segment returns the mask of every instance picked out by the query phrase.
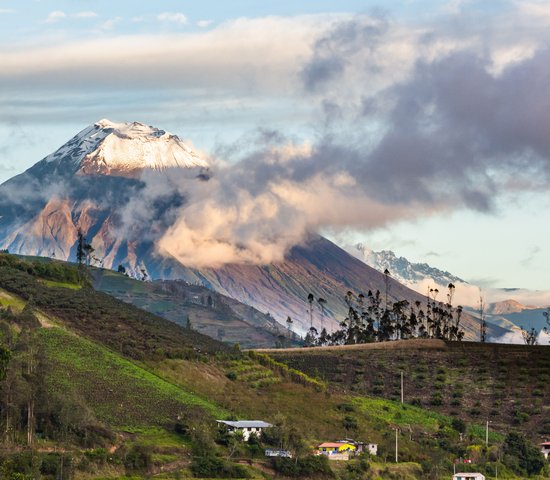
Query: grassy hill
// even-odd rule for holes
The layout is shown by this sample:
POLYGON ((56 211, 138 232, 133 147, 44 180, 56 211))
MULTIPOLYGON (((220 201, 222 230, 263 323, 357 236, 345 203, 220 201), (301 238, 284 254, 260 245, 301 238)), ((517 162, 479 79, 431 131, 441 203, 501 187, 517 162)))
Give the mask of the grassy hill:
POLYGON ((251 307, 199 285, 190 284, 183 281, 166 281, 142 282, 113 271, 101 269, 91 269, 94 288, 140 308, 184 326, 190 321, 194 330, 227 343, 234 344, 238 343, 244 348, 259 348, 274 347, 278 342, 289 343, 289 339, 285 335, 284 329, 274 318, 251 307))
POLYGON ((512 427, 523 432, 535 441, 545 441, 550 435, 550 346, 538 346, 484 344, 469 342, 447 342, 436 340, 412 340, 405 341, 342 347, 275 350, 268 352, 274 358, 310 375, 314 375, 330 384, 333 391, 346 392, 356 395, 369 396, 397 401, 400 397, 400 373, 404 372, 404 394, 406 402, 448 415, 459 417, 470 423, 484 423, 490 421, 490 429, 504 433, 512 427))
MULTIPOLYGON (((452 461, 458 456, 474 456, 487 474, 497 464, 496 448, 502 437, 491 434, 491 447, 484 450, 482 422, 469 424, 463 429, 452 416, 385 399, 378 399, 314 378, 319 372, 302 373, 259 353, 240 351, 92 289, 80 270, 54 261, 49 267, 0 254, 0 410, 0 432, 4 432, 0 452, 0 478, 9 480, 52 479, 93 479, 188 478, 194 475, 222 478, 275 478, 278 472, 313 478, 357 479, 362 478, 443 478, 452 471, 452 461), (380 444, 379 457, 329 464, 309 455, 319 442, 351 437, 380 444), (215 420, 219 418, 263 419, 276 425, 260 443, 241 444, 217 431, 215 420), (273 462, 264 458, 263 447, 279 448, 283 446, 298 455, 298 461, 273 462), (393 464, 395 427, 399 427, 400 463, 393 464)), ((511 468, 500 462, 499 473, 514 478, 511 468)))

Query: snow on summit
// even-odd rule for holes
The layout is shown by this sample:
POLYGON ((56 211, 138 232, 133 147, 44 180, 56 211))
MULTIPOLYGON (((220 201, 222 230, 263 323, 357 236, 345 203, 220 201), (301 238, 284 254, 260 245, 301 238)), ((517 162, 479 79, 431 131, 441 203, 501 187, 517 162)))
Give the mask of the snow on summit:
POLYGON ((138 122, 128 123, 116 123, 103 119, 83 130, 55 152, 44 159, 46 163, 56 162, 65 164, 69 163, 75 169, 77 174, 119 174, 130 173, 144 169, 163 170, 170 168, 177 168, 208 167, 207 162, 176 136, 165 131, 138 122))

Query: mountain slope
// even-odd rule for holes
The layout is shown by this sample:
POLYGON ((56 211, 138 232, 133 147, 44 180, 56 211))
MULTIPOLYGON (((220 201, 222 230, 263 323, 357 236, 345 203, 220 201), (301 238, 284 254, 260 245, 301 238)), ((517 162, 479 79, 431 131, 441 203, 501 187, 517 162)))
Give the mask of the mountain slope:
POLYGON ((272 347, 281 342, 288 344, 289 340, 284 329, 274 318, 238 301, 210 290, 200 285, 190 284, 181 280, 159 280, 152 282, 139 281, 109 270, 101 269, 93 269, 91 273, 94 279, 94 287, 119 299, 186 327, 188 322, 194 330, 227 343, 235 344, 239 343, 242 348, 251 348, 272 347))
MULTIPOLYGON (((182 278, 191 283, 198 282, 210 288, 270 314, 283 324, 289 315, 294 321, 294 329, 302 333, 308 330, 310 324, 308 294, 312 293, 316 299, 313 305, 313 323, 317 328, 324 326, 329 330, 336 329, 349 311, 344 297, 349 290, 356 294, 379 290, 385 295, 386 276, 352 256, 325 238, 317 236, 311 238, 305 245, 294 247, 287 256, 284 262, 264 266, 244 265, 227 265, 220 268, 195 270, 189 269, 168 260, 164 260, 149 267, 155 274, 165 278, 182 278), (317 300, 320 296, 327 301, 323 314, 317 300)), ((425 303, 426 297, 408 288, 389 276, 388 281, 388 300, 393 301, 405 299, 412 304, 417 301, 425 303)), ((468 314, 463 316, 462 325, 466 334, 465 339, 478 339, 478 321, 472 316, 468 314)), ((491 336, 502 336, 507 330, 490 324, 488 328, 491 336)))
MULTIPOLYGON (((220 268, 192 269, 180 264, 176 259, 160 256, 156 249, 156 242, 181 213, 190 189, 199 182, 210 181, 206 163, 176 137, 163 131, 137 123, 117 124, 103 120, 83 130, 65 145, 23 173, 0 185, 0 247, 14 253, 45 256, 65 260, 75 258, 77 233, 79 228, 95 250, 91 260, 97 266, 114 269, 122 264, 132 276, 159 279, 181 279, 190 284, 198 284, 235 299, 273 317, 286 329, 286 318, 291 316, 295 332, 302 334, 312 325, 334 329, 345 318, 348 309, 344 299, 348 290, 358 294, 379 290, 385 293, 386 285, 384 275, 348 254, 324 238, 314 237, 289 252, 284 262, 265 266, 243 265, 226 265, 220 268), (306 298, 311 292, 316 300, 312 312, 306 298), (319 298, 326 300, 326 312, 316 303, 319 298)), ((425 297, 401 285, 396 279, 389 278, 388 299, 424 302, 425 297)), ((475 338, 477 327, 471 317, 465 315, 463 322, 468 338, 475 338)), ((495 326, 490 335, 497 336, 505 331, 495 326)))

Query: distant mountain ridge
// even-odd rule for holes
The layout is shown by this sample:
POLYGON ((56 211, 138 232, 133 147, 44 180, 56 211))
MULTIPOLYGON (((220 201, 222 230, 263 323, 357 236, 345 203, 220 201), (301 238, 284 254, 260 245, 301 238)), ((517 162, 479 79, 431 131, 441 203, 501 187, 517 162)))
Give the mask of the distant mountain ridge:
POLYGON ((359 243, 347 250, 372 267, 382 272, 387 269, 390 273, 392 277, 407 285, 430 279, 439 285, 445 286, 451 283, 467 283, 466 281, 450 273, 431 266, 426 263, 414 263, 401 256, 399 257, 391 250, 374 251, 370 249, 363 243, 359 243))

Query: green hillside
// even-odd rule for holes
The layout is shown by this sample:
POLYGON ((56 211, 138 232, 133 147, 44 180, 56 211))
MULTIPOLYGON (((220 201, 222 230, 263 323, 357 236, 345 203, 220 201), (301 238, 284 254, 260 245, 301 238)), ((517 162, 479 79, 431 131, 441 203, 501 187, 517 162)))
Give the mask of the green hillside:
POLYGON ((404 393, 406 402, 448 415, 460 417, 469 423, 484 423, 489 419, 491 430, 505 433, 512 427, 527 435, 534 441, 545 441, 550 435, 550 346, 540 346, 484 344, 470 342, 447 342, 435 340, 411 340, 358 346, 270 351, 270 355, 292 367, 317 376, 330 384, 334 391, 343 391, 358 395, 394 400, 400 400, 400 374, 404 373, 404 393))
POLYGON ((90 287, 85 271, 54 261, 50 267, 0 254, 0 432, 4 432, 0 454, 0 478, 9 480, 52 479, 74 480, 86 479, 277 478, 336 478, 341 480, 387 478, 446 478, 452 471, 452 461, 458 457, 470 457, 479 463, 473 467, 490 475, 498 464, 500 478, 515 478, 527 471, 522 457, 502 435, 491 434, 489 448, 484 447, 483 421, 460 424, 455 417, 384 399, 375 399, 356 390, 338 387, 321 378, 322 363, 305 374, 306 365, 295 370, 261 353, 238 351, 210 338, 119 301, 90 287), (346 438, 379 443, 379 456, 333 463, 311 455, 318 443, 346 438), (243 443, 217 430, 216 418, 261 419, 275 424, 258 442, 243 443), (271 460, 264 457, 263 448, 289 448, 296 458, 271 460), (394 463, 395 427, 399 438, 399 463, 394 463))
POLYGON ((194 330, 229 344, 239 343, 243 348, 259 348, 274 347, 277 343, 290 344, 284 329, 274 318, 251 307, 199 285, 194 285, 181 281, 165 281, 143 282, 113 271, 102 269, 91 269, 94 288, 140 308, 184 326, 189 322, 194 330))
POLYGON ((224 418, 229 414, 218 406, 163 379, 138 365, 95 343, 59 328, 42 328, 37 331, 39 345, 43 346, 45 355, 51 362, 51 373, 47 379, 48 387, 54 391, 61 391, 71 397, 82 397, 99 420, 115 427, 138 427, 150 425, 166 425, 173 423, 191 407, 199 407, 212 417, 224 418))

